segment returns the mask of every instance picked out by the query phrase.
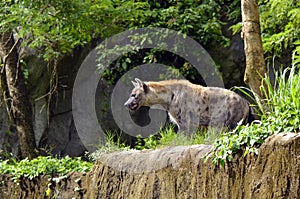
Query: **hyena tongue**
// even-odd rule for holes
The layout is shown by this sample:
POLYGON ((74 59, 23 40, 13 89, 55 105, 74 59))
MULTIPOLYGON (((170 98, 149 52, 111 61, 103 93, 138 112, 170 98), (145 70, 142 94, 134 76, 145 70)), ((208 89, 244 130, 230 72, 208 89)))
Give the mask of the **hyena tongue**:
POLYGON ((137 110, 138 106, 138 104, 134 102, 130 104, 129 108, 134 111, 137 110))

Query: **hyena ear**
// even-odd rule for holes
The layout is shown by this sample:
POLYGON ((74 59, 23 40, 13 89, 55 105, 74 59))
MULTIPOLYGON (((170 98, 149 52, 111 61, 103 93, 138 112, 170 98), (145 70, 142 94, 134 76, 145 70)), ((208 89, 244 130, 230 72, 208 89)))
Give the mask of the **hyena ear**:
POLYGON ((142 88, 143 87, 143 83, 140 79, 136 78, 135 77, 135 81, 137 82, 131 81, 134 86, 134 87, 138 87, 142 88))
POLYGON ((137 78, 135 78, 136 83, 134 83, 138 85, 134 87, 138 87, 137 86, 142 88, 143 88, 143 89, 146 94, 149 90, 149 88, 146 83, 137 78))
POLYGON ((138 87, 139 86, 137 82, 131 81, 134 86, 134 87, 138 87))
POLYGON ((144 82, 137 78, 135 78, 136 83, 139 87, 143 87, 144 82))
POLYGON ((143 89, 145 93, 148 93, 149 89, 148 85, 144 83, 143 84, 143 89))

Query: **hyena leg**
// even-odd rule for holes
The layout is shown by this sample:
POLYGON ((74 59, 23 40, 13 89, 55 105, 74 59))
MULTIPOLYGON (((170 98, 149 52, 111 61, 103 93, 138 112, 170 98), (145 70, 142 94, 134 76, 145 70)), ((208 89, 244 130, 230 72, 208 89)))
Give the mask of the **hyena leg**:
POLYGON ((208 126, 211 127, 218 129, 220 129, 224 128, 226 122, 226 118, 225 118, 222 116, 218 117, 217 115, 216 117, 212 117, 210 121, 208 126))
POLYGON ((177 123, 178 128, 178 132, 180 132, 186 134, 188 131, 188 124, 184 119, 180 119, 177 123))
POLYGON ((179 121, 180 131, 181 132, 185 135, 191 135, 196 133, 198 129, 199 125, 198 123, 196 124, 193 123, 189 121, 189 118, 185 119, 180 122, 179 121))

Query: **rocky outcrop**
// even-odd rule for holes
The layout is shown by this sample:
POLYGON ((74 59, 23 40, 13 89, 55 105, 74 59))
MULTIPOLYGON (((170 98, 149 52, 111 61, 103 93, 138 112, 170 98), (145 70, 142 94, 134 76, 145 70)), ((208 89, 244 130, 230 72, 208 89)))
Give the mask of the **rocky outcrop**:
MULTIPOLYGON (((91 49, 87 47, 86 48, 74 50, 72 55, 66 56, 58 62, 57 69, 57 78, 58 82, 56 92, 51 96, 51 100, 49 100, 50 77, 52 72, 53 65, 45 63, 41 58, 37 57, 36 52, 28 52, 29 54, 25 56, 26 68, 28 71, 27 85, 30 92, 31 103, 33 111, 33 117, 32 115, 36 143, 38 147, 45 149, 53 154, 60 156, 68 155, 73 156, 79 156, 84 154, 85 149, 76 131, 72 115, 72 89, 74 81, 81 63, 87 54, 91 49)), ((0 148, 8 152, 12 152, 14 155, 18 155, 18 141, 15 129, 12 126, 9 122, 4 103, 2 103, 0 98, 0 148)))
POLYGON ((119 152, 103 155, 90 173, 86 174, 71 173, 67 178, 62 178, 59 182, 49 181, 47 176, 42 176, 31 181, 24 179, 18 184, 12 182, 10 176, 2 175, 0 178, 0 198, 45 198, 49 197, 64 198, 165 198, 226 198, 230 199, 235 198, 300 198, 300 134, 288 133, 290 134, 279 134, 271 137, 260 147, 258 155, 249 155, 245 158, 237 154, 231 162, 226 163, 224 167, 212 164, 210 154, 212 147, 208 145, 183 146, 171 147, 156 150, 138 151, 127 151, 119 152), (206 164, 202 158, 208 154, 206 164))

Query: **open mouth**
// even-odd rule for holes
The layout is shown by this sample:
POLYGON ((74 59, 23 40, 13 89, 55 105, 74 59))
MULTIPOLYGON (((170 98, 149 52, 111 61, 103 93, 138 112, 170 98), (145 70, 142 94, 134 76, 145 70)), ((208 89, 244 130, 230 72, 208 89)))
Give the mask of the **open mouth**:
POLYGON ((132 103, 129 107, 130 110, 134 111, 138 109, 138 104, 136 103, 132 103))
POLYGON ((128 108, 128 109, 132 111, 136 111, 139 107, 139 101, 137 101, 134 97, 131 97, 125 102, 124 106, 128 108))

